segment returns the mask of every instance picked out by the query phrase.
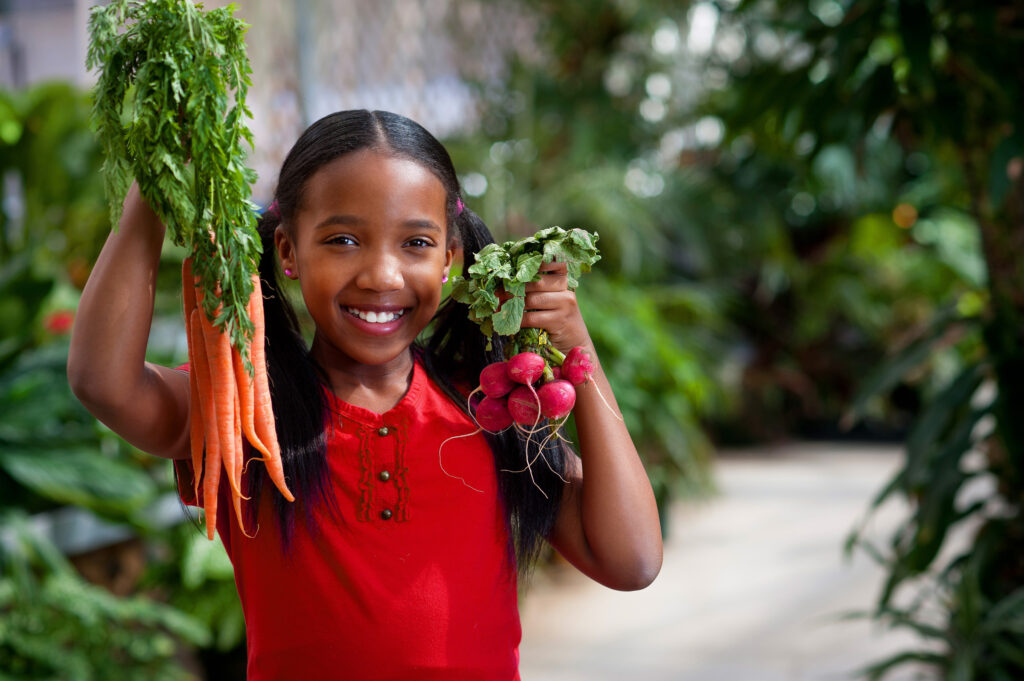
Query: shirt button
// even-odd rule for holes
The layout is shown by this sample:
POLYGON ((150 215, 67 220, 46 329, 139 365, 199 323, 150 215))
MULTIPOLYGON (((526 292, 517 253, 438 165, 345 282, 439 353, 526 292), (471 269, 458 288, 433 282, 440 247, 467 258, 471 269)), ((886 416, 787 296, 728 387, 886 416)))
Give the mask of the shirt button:
POLYGON ((380 515, 383 520, 388 520, 392 518, 393 514, 391 510, 390 509, 386 509, 382 511, 380 515))
POLYGON ((384 437, 382 436, 387 436, 389 432, 389 429, 386 426, 382 427, 378 430, 378 435, 384 437))
POLYGON ((379 473, 379 479, 384 482, 387 482, 390 478, 391 477, 389 471, 385 470, 384 470, 379 473))

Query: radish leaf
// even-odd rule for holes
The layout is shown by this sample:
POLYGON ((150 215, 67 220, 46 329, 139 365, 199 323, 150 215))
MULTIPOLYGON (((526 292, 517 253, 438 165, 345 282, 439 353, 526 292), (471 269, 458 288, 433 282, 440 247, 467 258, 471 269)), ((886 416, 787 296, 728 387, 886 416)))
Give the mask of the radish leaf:
POLYGON ((489 339, 494 332, 507 336, 515 336, 514 345, 534 346, 547 343, 546 336, 520 329, 525 308, 525 284, 539 279, 539 272, 544 263, 557 261, 566 263, 568 286, 572 290, 578 286, 579 276, 600 259, 596 245, 599 235, 580 229, 567 230, 557 226, 540 230, 532 236, 518 241, 487 245, 477 253, 475 261, 467 270, 467 277, 455 277, 451 294, 454 300, 469 306, 469 318, 481 326, 481 330, 489 339), (500 303, 498 289, 504 292, 506 299, 500 303))

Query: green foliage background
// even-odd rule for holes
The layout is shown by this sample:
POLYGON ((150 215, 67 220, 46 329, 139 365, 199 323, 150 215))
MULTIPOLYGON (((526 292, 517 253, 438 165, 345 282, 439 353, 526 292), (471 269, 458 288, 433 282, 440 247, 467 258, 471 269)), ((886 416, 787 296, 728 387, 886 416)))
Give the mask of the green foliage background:
MULTIPOLYGON (((1024 267, 1024 135, 1020 128, 1024 11, 1019 2, 975 4, 939 0, 673 3, 649 0, 522 1, 538 27, 533 43, 515 54, 501 82, 475 83, 483 107, 480 128, 447 141, 467 192, 466 201, 502 239, 520 238, 552 224, 599 232, 602 260, 582 280, 577 296, 660 502, 710 489, 708 464, 715 444, 824 436, 905 439, 906 464, 876 499, 906 498, 912 513, 886 545, 870 546, 854 531, 848 547, 875 555, 890 575, 877 601, 862 613, 917 632, 925 643, 864 670, 873 679, 908 661, 931 665, 942 678, 1001 681, 1024 673, 1022 469, 1024 390, 1024 267), (701 49, 689 28, 711 17, 714 39, 701 49), (949 537, 957 532, 970 540, 946 559, 949 537), (988 492, 966 503, 964 490, 980 483, 988 492)), ((245 630, 226 557, 189 526, 154 523, 152 510, 173 488, 169 468, 126 445, 84 412, 65 387, 66 322, 109 227, 87 97, 64 84, 0 93, 0 172, 13 199, 0 204, 0 667, 19 670, 17 678, 182 677, 173 655, 180 646, 239 651, 245 630), (71 504, 143 537, 149 566, 131 600, 104 595, 83 581, 25 519, 71 504), (98 629, 132 633, 138 643, 117 648, 118 672, 103 666, 104 644, 89 633, 98 629), (53 667, 70 640, 81 655, 53 667)), ((167 363, 184 361, 177 300, 182 250, 168 247, 161 270, 151 359, 167 363)))

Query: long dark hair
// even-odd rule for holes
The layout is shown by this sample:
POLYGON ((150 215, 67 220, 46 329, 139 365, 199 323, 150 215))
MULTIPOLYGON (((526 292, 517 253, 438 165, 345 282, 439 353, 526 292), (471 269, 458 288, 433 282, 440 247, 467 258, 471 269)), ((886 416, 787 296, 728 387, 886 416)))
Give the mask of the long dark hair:
MULTIPOLYGON (((368 148, 412 160, 432 171, 447 191, 447 232, 449 241, 462 247, 464 269, 471 266, 479 249, 495 240, 482 220, 461 203, 459 182, 452 161, 442 144, 420 125, 400 115, 382 111, 353 110, 331 114, 314 123, 299 138, 285 160, 278 181, 275 209, 265 212, 258 223, 263 249, 260 265, 266 320, 266 355, 284 472, 298 501, 289 504, 271 484, 263 467, 255 467, 248 483, 252 498, 257 501, 264 486, 269 488, 286 549, 295 530, 295 504, 302 510, 306 524, 314 534, 317 530, 313 509, 323 505, 336 512, 337 506, 327 481, 326 439, 324 430, 328 409, 320 372, 306 347, 296 315, 280 287, 274 241, 274 229, 294 223, 307 181, 324 165, 348 153, 368 148)), ((559 508, 568 452, 556 441, 543 453, 552 466, 534 466, 536 485, 529 475, 501 471, 522 469, 526 441, 512 429, 489 437, 510 534, 510 550, 521 573, 528 571, 553 526, 559 508)), ((461 410, 466 411, 465 396, 455 386, 475 385, 481 368, 504 357, 500 337, 488 351, 487 340, 467 315, 468 307, 449 299, 441 305, 431 324, 429 338, 413 349, 430 377, 461 410)), ((254 527, 259 503, 248 504, 250 525, 254 527)))

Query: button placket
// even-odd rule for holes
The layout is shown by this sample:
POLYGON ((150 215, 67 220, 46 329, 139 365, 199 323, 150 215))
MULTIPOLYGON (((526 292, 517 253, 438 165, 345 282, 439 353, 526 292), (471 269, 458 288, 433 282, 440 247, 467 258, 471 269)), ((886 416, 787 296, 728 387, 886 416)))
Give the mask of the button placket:
MULTIPOLYGON (((382 425, 376 431, 378 438, 387 438, 394 435, 394 428, 386 425, 382 425)), ((392 472, 387 468, 382 468, 378 474, 378 480, 382 483, 388 483, 392 478, 392 472)), ((379 516, 382 520, 386 521, 391 520, 394 516, 394 511, 389 507, 385 507, 380 511, 379 516)), ((390 504, 394 501, 387 501, 381 500, 386 504, 390 504)), ((394 454, 392 454, 391 461, 394 461, 394 454)), ((394 486, 389 486, 392 490, 394 486)))

